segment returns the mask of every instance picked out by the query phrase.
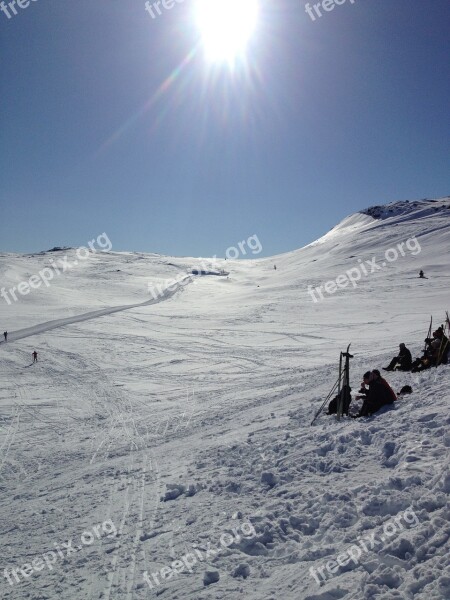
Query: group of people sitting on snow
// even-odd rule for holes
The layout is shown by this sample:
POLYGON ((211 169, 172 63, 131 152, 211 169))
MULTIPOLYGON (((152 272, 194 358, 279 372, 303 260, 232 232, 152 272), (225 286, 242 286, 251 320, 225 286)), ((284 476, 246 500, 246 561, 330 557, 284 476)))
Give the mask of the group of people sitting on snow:
POLYGON ((444 332, 444 327, 440 326, 436 331, 434 331, 431 338, 427 337, 425 340, 425 346, 422 357, 416 358, 413 362, 411 352, 402 342, 399 347, 400 351, 398 356, 394 357, 391 362, 384 370, 389 371, 409 371, 414 373, 419 372, 434 366, 438 366, 442 364, 448 364, 450 349, 449 339, 444 332))
MULTIPOLYGON (((411 352, 403 342, 399 346, 399 353, 384 370, 389 371, 405 371, 415 373, 436 366, 450 363, 450 342, 444 331, 444 327, 440 326, 433 334, 425 339, 425 348, 422 356, 413 361, 411 352)), ((392 404, 397 400, 397 396, 389 384, 381 375, 377 369, 364 373, 362 386, 355 400, 364 400, 360 411, 356 414, 349 414, 351 399, 351 388, 345 384, 341 392, 343 401, 343 414, 355 418, 369 416, 375 413, 385 406, 392 404)), ((341 396, 339 394, 330 402, 327 415, 336 414, 339 400, 341 396)), ((398 395, 411 393, 412 389, 407 385, 402 388, 398 395)))

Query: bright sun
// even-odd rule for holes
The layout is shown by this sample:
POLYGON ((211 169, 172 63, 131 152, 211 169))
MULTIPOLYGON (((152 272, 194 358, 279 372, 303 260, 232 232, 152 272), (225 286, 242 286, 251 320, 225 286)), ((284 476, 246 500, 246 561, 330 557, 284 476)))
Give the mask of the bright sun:
POLYGON ((257 0, 197 0, 196 7, 196 22, 201 34, 204 50, 208 59, 215 62, 234 62, 236 58, 242 55, 251 36, 257 24, 259 8, 257 0))

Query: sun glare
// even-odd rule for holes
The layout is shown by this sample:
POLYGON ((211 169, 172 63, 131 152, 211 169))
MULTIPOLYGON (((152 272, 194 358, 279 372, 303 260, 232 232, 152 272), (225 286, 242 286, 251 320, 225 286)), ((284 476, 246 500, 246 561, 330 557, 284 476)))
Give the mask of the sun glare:
POLYGON ((243 55, 249 40, 257 25, 259 8, 257 0, 197 0, 196 7, 196 23, 201 35, 203 47, 207 58, 214 62, 224 62, 233 63, 238 57, 243 55))

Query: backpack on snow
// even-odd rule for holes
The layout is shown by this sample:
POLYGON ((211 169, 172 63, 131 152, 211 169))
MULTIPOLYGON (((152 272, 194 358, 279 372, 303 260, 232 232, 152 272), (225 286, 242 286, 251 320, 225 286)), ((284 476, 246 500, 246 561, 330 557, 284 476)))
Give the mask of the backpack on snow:
MULTIPOLYGON (((344 386, 341 392, 343 395, 343 414, 348 416, 351 399, 351 388, 348 386, 344 386)), ((337 409, 339 397, 339 393, 329 403, 327 415, 337 414, 337 409)))
POLYGON ((410 394, 412 393, 412 389, 410 385, 407 385, 403 386, 399 393, 399 395, 410 394))

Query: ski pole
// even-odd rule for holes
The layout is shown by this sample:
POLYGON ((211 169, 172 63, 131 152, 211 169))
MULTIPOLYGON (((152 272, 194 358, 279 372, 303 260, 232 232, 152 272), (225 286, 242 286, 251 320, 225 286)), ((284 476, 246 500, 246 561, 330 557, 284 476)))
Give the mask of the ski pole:
POLYGON ((324 407, 329 400, 332 395, 335 391, 338 386, 341 379, 341 376, 339 376, 336 382, 329 393, 325 399, 323 403, 317 412, 311 423, 312 426, 316 420, 321 413, 324 407))

